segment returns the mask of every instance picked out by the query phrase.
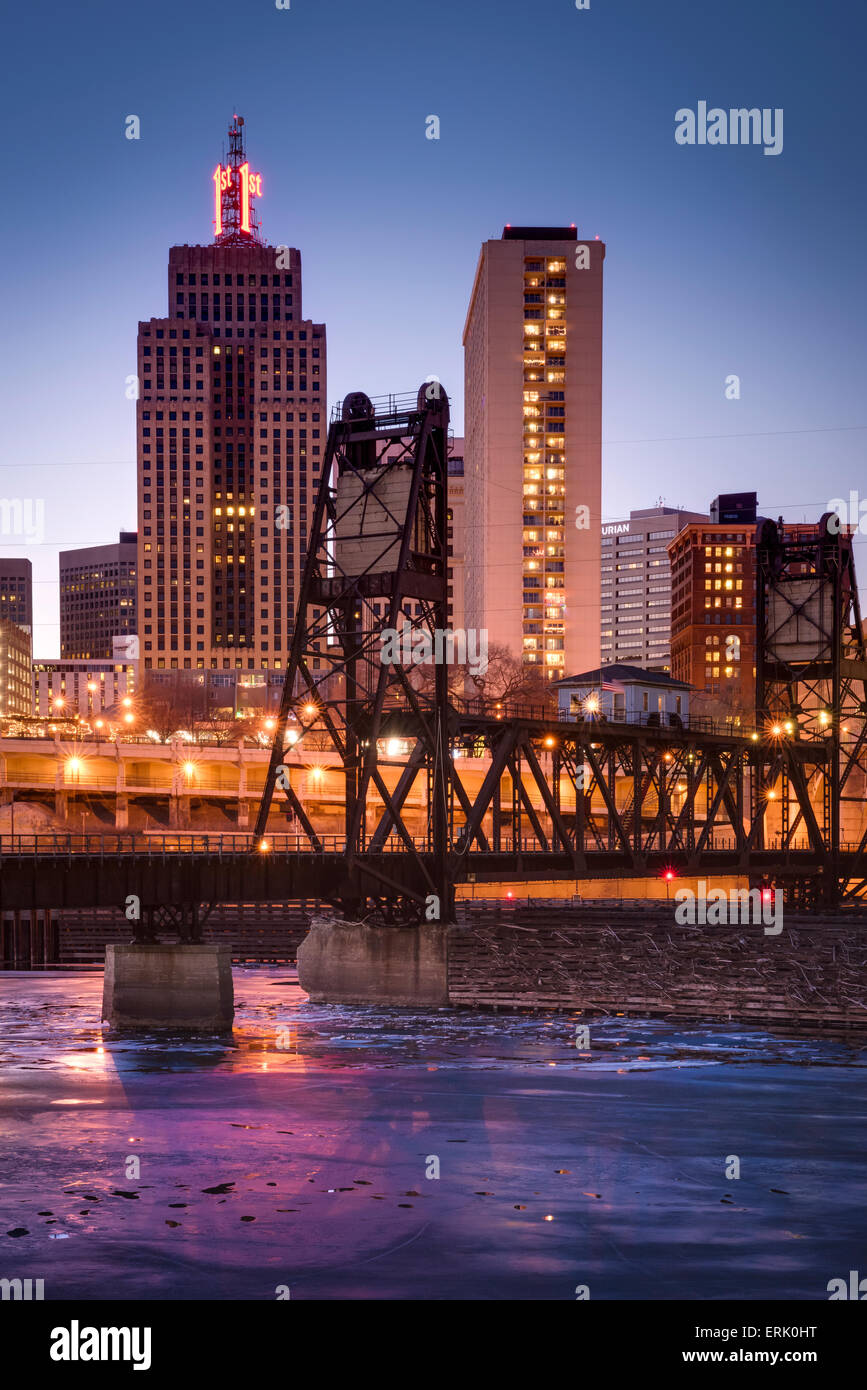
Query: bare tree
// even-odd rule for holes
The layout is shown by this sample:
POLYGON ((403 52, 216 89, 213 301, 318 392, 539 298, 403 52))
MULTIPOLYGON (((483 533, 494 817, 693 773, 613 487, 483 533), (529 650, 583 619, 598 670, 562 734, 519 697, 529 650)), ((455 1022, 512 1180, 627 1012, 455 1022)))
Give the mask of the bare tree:
MULTIPOLYGON (((448 670, 448 685, 450 697, 459 705, 463 702, 470 702, 474 708, 494 712, 497 706, 532 706, 551 714, 556 714, 556 698, 541 666, 525 664, 503 645, 491 644, 488 650, 486 670, 473 672, 467 663, 450 664, 448 670)), ((435 689, 435 667, 433 663, 424 663, 414 668, 413 682, 424 695, 432 699, 435 689)))

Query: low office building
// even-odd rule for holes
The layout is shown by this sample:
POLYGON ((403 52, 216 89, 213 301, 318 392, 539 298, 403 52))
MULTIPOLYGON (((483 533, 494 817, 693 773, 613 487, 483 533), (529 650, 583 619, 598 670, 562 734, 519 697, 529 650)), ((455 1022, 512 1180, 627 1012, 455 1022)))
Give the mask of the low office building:
POLYGON ((50 660, 34 662, 32 674, 33 694, 33 713, 38 716, 73 717, 77 714, 86 720, 110 710, 119 710, 124 699, 135 694, 137 663, 131 663, 97 660, 50 660))

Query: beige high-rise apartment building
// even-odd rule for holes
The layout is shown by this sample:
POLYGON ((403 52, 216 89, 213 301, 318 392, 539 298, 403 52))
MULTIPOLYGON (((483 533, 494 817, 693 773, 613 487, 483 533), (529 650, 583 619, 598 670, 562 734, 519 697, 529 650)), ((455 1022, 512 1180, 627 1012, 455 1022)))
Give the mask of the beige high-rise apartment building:
POLYGON ((465 602, 467 627, 487 628, 489 642, 507 646, 526 663, 541 665, 551 679, 600 664, 600 593, 602 314, 604 242, 579 240, 575 227, 505 227, 500 240, 488 240, 482 247, 465 324, 465 503, 467 516, 465 602))

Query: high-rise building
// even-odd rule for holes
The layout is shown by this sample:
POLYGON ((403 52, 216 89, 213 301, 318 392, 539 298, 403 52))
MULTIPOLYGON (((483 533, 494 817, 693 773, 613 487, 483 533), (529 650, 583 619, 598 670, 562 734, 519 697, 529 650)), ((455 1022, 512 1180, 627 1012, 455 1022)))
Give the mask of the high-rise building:
POLYGON ((31 560, 24 558, 0 558, 0 619, 5 619, 32 633, 32 569, 31 560))
POLYGON ((671 584, 668 544, 688 522, 709 520, 706 515, 677 508, 658 506, 630 511, 629 519, 604 524, 601 528, 601 646, 603 663, 626 662, 648 670, 668 672, 670 668, 671 584))
POLYGON ((30 716, 32 710, 31 671, 31 635, 29 630, 0 616, 0 717, 30 716))
MULTIPOLYGON (((756 512, 754 495, 752 509, 740 509, 744 520, 719 522, 699 521, 688 524, 668 544, 671 569, 671 673, 736 715, 753 711, 755 699, 756 594, 755 589, 755 560, 756 512)), ((693 701, 696 714, 702 709, 693 701)))
POLYGON ((602 301, 604 242, 579 243, 575 227, 505 227, 501 238, 482 245, 465 326, 465 501, 472 524, 466 531, 466 625, 488 629, 488 642, 503 645, 551 677, 600 665, 599 585, 601 498, 602 301))
POLYGON ((461 630, 465 628, 465 472, 464 439, 456 437, 452 442, 448 462, 448 531, 447 540, 449 561, 448 570, 448 607, 449 623, 452 629, 461 630))
POLYGON ((117 543, 59 552, 61 660, 111 659, 114 652, 113 639, 133 637, 137 633, 136 602, 137 538, 136 532, 121 532, 117 543))
POLYGON ((144 670, 215 670, 260 671, 285 665, 291 641, 300 577, 327 434, 325 326, 302 317, 301 253, 262 241, 254 205, 262 190, 262 175, 252 172, 245 153, 243 119, 236 117, 229 131, 229 153, 214 171, 214 240, 210 245, 176 246, 169 251, 169 316, 140 323, 138 342, 139 629, 144 670))
MULTIPOLYGON (((691 708, 698 715, 706 706, 714 716, 721 713, 751 717, 755 708, 756 646, 756 569, 757 501, 755 493, 720 495, 710 506, 711 521, 689 522, 669 544, 672 589, 671 676, 689 683, 695 693, 691 708), (729 518, 714 523, 713 516, 729 518)), ((817 536, 818 525, 792 522, 783 529, 792 538, 817 536)))

